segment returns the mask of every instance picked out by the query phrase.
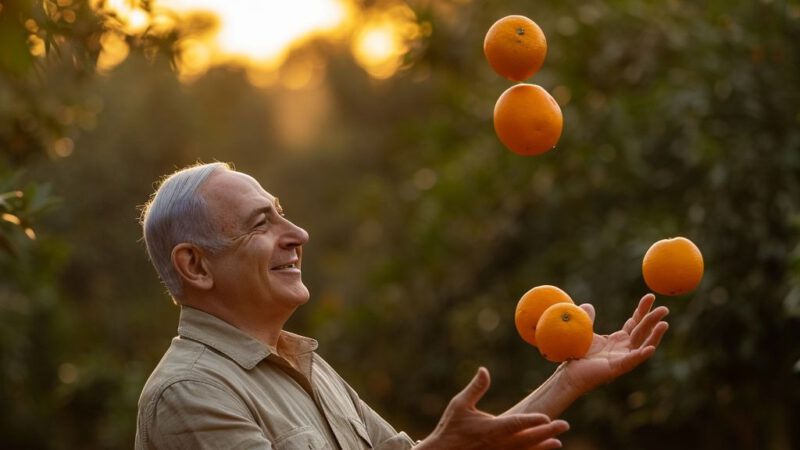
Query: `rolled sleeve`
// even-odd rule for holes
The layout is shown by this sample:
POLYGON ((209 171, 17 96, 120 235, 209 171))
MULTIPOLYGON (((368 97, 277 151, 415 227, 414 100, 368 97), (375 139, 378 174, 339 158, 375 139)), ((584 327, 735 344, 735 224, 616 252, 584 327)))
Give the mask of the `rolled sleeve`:
POLYGON ((398 432, 376 412, 360 399, 361 405, 361 412, 367 431, 374 446, 374 450, 406 450, 411 449, 414 445, 414 441, 404 432, 398 432))

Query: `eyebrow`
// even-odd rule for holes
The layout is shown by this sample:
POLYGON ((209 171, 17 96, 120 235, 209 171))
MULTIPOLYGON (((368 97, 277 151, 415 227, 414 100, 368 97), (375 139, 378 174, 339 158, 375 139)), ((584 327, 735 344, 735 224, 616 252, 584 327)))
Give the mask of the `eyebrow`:
POLYGON ((274 209, 279 215, 282 215, 283 211, 278 198, 274 197, 273 203, 269 204, 259 207, 250 214, 247 219, 245 223, 249 224, 255 221, 255 220, 261 213, 269 215, 274 209))
POLYGON ((268 215, 271 211, 273 209, 272 205, 267 205, 258 208, 251 213, 246 220, 246 223, 250 223, 254 222, 257 217, 261 214, 263 213, 268 215))

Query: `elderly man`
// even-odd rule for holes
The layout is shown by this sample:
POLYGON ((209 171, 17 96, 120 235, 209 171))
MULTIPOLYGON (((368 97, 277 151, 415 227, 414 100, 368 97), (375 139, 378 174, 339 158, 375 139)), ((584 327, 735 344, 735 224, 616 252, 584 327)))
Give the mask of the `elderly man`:
MULTIPOLYGON (((360 399, 355 391, 315 352, 317 341, 285 331, 282 327, 298 307, 309 301, 309 293, 301 278, 302 247, 308 240, 307 232, 286 219, 278 199, 264 190, 255 179, 222 163, 195 165, 166 177, 142 212, 145 245, 153 265, 181 310, 177 336, 144 387, 139 403, 136 449, 409 449, 543 449, 561 447, 557 436, 569 428, 565 421, 553 420, 581 395, 637 366, 652 355, 667 328, 665 307, 652 309, 654 297, 647 294, 621 330, 609 336, 595 335, 588 357, 562 364, 543 385, 505 413, 495 416, 478 410, 475 406, 489 387, 489 373, 480 367, 472 381, 451 400, 435 430, 425 439, 416 442, 390 425, 360 399)), ((589 304, 581 306, 594 318, 594 310, 589 304)))

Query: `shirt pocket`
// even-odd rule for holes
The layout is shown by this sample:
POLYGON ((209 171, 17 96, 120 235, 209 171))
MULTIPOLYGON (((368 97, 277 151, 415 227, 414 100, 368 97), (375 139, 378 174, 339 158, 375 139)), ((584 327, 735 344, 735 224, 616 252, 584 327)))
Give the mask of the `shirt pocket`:
POLYGON ((372 449, 373 447, 371 440, 364 424, 360 420, 353 418, 349 418, 350 423, 356 434, 361 440, 364 447, 368 449, 372 449))
POLYGON ((320 435, 318 431, 312 427, 307 426, 298 428, 278 438, 275 443, 275 450, 330 450, 330 446, 326 443, 324 438, 320 435))

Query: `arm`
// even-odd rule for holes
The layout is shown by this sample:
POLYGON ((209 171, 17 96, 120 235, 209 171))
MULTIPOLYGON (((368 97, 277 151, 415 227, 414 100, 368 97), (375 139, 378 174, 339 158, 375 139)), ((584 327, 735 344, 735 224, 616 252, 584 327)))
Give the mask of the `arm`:
POLYGON ((185 380, 172 384, 163 390, 147 413, 141 417, 138 426, 136 448, 150 450, 173 449, 214 449, 225 448, 269 450, 272 446, 242 403, 230 393, 222 388, 208 382, 189 380, 185 380))
MULTIPOLYGON (((464 449, 549 449, 561 447, 561 442, 555 437, 569 428, 567 423, 561 420, 550 421, 550 417, 557 417, 579 397, 600 385, 606 383, 631 370, 652 356, 668 327, 662 320, 668 313, 668 309, 662 306, 651 311, 655 298, 651 293, 641 299, 631 318, 627 320, 622 329, 608 336, 595 335, 588 353, 584 358, 562 363, 548 380, 519 403, 498 417, 476 409, 476 403, 489 388, 489 374, 483 367, 468 386, 451 400, 434 432, 414 448, 422 450, 459 448, 464 449)), ((581 305, 594 321, 595 312, 591 304, 581 305)))
MULTIPOLYGON (((655 296, 651 294, 647 294, 640 301, 633 314, 619 331, 607 336, 595 335, 588 353, 584 358, 565 362, 558 367, 552 376, 537 389, 504 414, 516 414, 528 412, 539 412, 551 417, 557 417, 578 398, 600 385, 608 383, 638 366, 652 356, 668 328, 668 324, 662 320, 669 312, 664 305, 652 310, 655 296)), ((590 304, 581 305, 594 321, 595 311, 590 304)))

